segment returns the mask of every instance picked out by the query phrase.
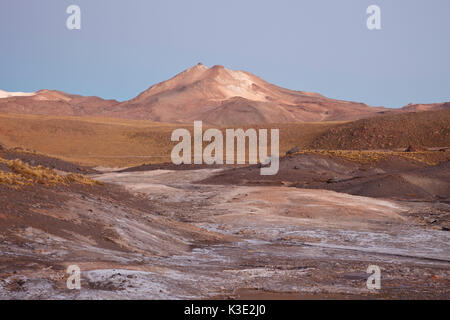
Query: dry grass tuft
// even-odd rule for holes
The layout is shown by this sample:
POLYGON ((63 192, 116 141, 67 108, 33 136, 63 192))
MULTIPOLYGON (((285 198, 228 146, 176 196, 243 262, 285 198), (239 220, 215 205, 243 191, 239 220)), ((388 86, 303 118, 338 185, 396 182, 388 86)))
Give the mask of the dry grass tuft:
POLYGON ((40 166, 32 166, 17 159, 15 160, 6 160, 0 157, 0 163, 9 167, 12 172, 8 172, 0 171, 0 184, 8 185, 17 188, 24 186, 36 184, 41 184, 49 186, 62 185, 68 185, 71 183, 75 183, 93 186, 96 184, 101 184, 101 182, 92 179, 80 174, 69 174, 65 175, 59 174, 54 170, 40 166))
POLYGON ((17 174, 9 172, 0 171, 0 184, 10 186, 16 189, 17 189, 23 186, 29 185, 33 184, 32 183, 28 181, 28 180, 17 174))
POLYGON ((427 151, 411 152, 380 151, 350 150, 302 150, 295 153, 296 154, 317 154, 341 158, 362 164, 371 164, 379 162, 379 161, 388 159, 388 157, 393 156, 399 157, 427 164, 428 165, 434 165, 450 160, 450 153, 448 152, 427 151))

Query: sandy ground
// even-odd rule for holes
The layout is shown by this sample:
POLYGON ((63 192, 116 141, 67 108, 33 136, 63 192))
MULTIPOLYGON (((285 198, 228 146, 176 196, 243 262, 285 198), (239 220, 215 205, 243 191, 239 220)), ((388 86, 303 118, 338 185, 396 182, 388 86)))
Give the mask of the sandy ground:
POLYGON ((20 233, 23 243, 3 239, 0 243, 0 298, 79 299, 187 299, 191 298, 272 299, 328 299, 429 298, 450 299, 450 236, 448 232, 424 227, 411 218, 412 204, 404 202, 350 195, 327 190, 313 190, 280 186, 209 185, 196 182, 220 173, 222 169, 202 169, 185 171, 161 170, 134 172, 109 172, 98 174, 93 178, 123 186, 145 202, 151 203, 153 215, 145 214, 122 203, 111 205, 101 198, 70 198, 62 212, 52 214, 82 223, 86 208, 93 208, 96 223, 109 226, 111 245, 102 244, 92 235, 75 234, 77 239, 54 235, 38 228, 24 228, 20 233), (82 271, 81 290, 67 290, 65 268, 72 264, 78 265, 82 271), (369 290, 366 285, 368 265, 378 265, 381 269, 381 290, 369 290))

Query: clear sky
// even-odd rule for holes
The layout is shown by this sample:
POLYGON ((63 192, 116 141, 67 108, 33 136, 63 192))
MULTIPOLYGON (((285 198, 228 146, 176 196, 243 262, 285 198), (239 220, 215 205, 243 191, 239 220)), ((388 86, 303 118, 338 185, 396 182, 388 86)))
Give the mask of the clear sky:
POLYGON ((270 82, 290 89, 319 92, 329 97, 392 107, 399 107, 412 102, 428 103, 450 101, 450 0, 444 0, 179 0, 0 0, 0 89, 8 91, 35 91, 43 88, 123 100, 133 97, 153 84, 162 81, 199 62, 209 66, 220 64, 228 68, 245 70, 255 74, 270 82), (371 3, 381 7, 381 30, 369 31, 366 26, 366 9, 371 3), (67 30, 66 25, 66 9, 71 3, 81 7, 81 30, 67 30))

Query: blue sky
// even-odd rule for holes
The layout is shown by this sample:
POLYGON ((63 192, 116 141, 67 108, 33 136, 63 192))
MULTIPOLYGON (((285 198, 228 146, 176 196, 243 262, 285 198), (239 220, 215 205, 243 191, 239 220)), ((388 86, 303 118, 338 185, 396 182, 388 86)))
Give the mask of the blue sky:
POLYGON ((450 0, 309 0, 221 0, 38 0, 1 0, 0 5, 0 89, 8 91, 33 91, 45 88, 122 100, 130 99, 153 84, 162 81, 199 62, 209 65, 221 64, 228 68, 246 70, 282 87, 299 90, 319 92, 329 97, 391 107, 400 107, 411 102, 430 103, 450 100, 450 0), (81 7, 82 30, 68 30, 66 26, 66 9, 71 3, 81 7), (381 7, 381 30, 369 31, 366 26, 366 9, 371 3, 381 7))

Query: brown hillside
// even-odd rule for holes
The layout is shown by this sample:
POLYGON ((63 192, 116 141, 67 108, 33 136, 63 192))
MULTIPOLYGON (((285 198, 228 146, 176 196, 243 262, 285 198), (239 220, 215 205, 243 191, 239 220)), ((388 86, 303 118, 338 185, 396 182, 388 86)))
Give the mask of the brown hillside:
POLYGON ((424 104, 410 104, 402 108, 401 110, 408 112, 432 111, 450 109, 450 102, 446 102, 442 103, 424 104))
MULTIPOLYGON (((186 128, 192 132, 193 124, 180 125, 146 121, 92 117, 61 117, 34 115, 26 115, 4 114, 0 113, 0 143, 6 148, 20 147, 24 149, 34 150, 39 153, 81 164, 90 165, 117 166, 130 166, 145 163, 157 163, 170 162, 170 154, 173 147, 176 143, 170 141, 172 131, 178 128, 186 128)), ((251 128, 260 129, 280 128, 280 150, 282 154, 294 146, 302 148, 308 145, 318 136, 340 123, 328 122, 318 123, 281 124, 259 125, 244 125, 244 129, 251 128)), ((204 126, 204 131, 209 127, 204 126)), ((224 133, 225 129, 220 127, 224 133)))
POLYGON ((406 148, 411 146, 415 149, 422 147, 450 147, 450 109, 437 111, 417 112, 382 116, 359 120, 354 122, 343 124, 334 128, 330 128, 327 132, 317 138, 311 143, 310 147, 316 149, 370 150, 379 149, 385 149, 406 148))

